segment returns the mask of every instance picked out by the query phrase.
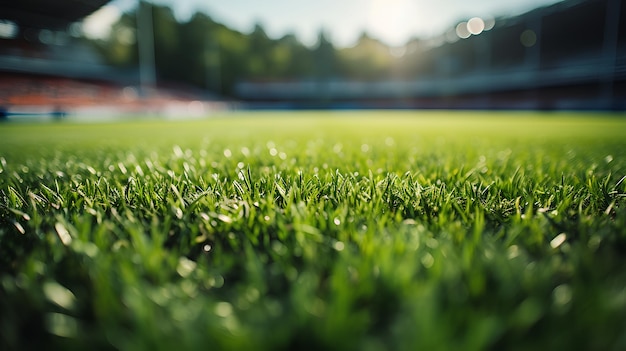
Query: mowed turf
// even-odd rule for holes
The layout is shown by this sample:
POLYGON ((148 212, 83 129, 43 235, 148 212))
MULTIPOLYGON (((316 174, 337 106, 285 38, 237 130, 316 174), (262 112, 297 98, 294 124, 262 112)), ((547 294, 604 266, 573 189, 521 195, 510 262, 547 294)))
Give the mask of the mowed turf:
POLYGON ((136 121, 88 124, 66 122, 45 124, 7 123, 0 125, 0 349, 243 350, 512 350, 546 349, 626 350, 626 118, 621 114, 443 112, 280 112, 227 114, 200 121, 136 121))

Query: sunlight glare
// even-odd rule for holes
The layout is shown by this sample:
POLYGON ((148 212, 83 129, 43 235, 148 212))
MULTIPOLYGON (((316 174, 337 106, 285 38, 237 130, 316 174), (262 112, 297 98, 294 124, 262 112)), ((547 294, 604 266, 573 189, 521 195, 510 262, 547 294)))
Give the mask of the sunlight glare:
POLYGON ((467 27, 467 22, 460 22, 456 27, 456 33, 460 39, 466 39, 470 37, 471 35, 467 27))
POLYGON ((479 17, 475 17, 470 19, 467 23, 467 28, 470 33, 474 35, 477 35, 483 32, 485 28, 485 24, 483 20, 479 17))
POLYGON ((414 16, 414 5, 412 1, 408 0, 370 0, 368 16, 369 28, 371 28, 375 36, 380 38, 392 45, 402 45, 406 38, 406 36, 410 31, 412 16, 414 16))
POLYGON ((102 7, 84 19, 82 28, 84 33, 88 38, 95 39, 103 39, 108 38, 111 33, 112 25, 119 20, 122 14, 118 8, 112 5, 107 5, 102 7))
POLYGON ((12 21, 0 19, 0 38, 3 39, 14 39, 17 35, 19 31, 19 29, 16 23, 12 21))

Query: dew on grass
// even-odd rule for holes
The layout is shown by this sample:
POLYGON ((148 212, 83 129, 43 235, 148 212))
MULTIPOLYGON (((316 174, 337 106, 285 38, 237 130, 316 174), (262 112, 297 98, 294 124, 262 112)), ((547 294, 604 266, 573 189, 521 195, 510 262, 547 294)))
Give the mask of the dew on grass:
POLYGON ((562 284, 562 285, 557 286, 553 291, 552 295, 554 303, 558 306, 563 306, 567 304, 572 300, 573 294, 572 290, 570 286, 566 284, 562 284))
POLYGON ((76 302, 76 297, 70 290, 63 286, 55 282, 50 281, 43 284, 43 290, 44 294, 48 300, 52 302, 58 306, 68 310, 74 309, 76 302))
POLYGON ((431 268, 434 264, 434 258, 430 253, 426 253, 421 259, 421 263, 423 264, 425 268, 431 268))
POLYGON ((340 252, 344 250, 345 248, 345 244, 341 241, 336 241, 333 245, 333 247, 335 250, 340 252))
POLYGON ((271 247, 272 249, 277 255, 282 256, 287 255, 289 252, 288 248, 278 240, 273 240, 271 244, 271 247))
POLYGON ((174 208, 173 209, 174 213, 176 217, 176 218, 181 219, 183 218, 183 212, 180 208, 176 207, 174 208))
POLYGON ((557 248, 563 244, 566 240, 567 237, 565 233, 562 233, 558 235, 550 241, 550 245, 553 249, 557 248))
POLYGON ((233 311, 232 305, 230 303, 226 302, 220 302, 216 304, 215 308, 215 312, 219 317, 223 317, 223 318, 227 317, 231 315, 233 311))
POLYGON ((125 166, 122 162, 118 162, 118 167, 122 173, 123 174, 125 175, 127 172, 127 170, 125 166))
POLYGON ((509 247, 507 251, 507 256, 510 260, 515 258, 519 256, 520 255, 520 251, 518 246, 517 245, 513 245, 509 247))
POLYGON ((226 158, 230 158, 232 155, 232 153, 230 149, 225 149, 223 152, 223 153, 226 158))
POLYGON ((179 260, 176 270, 179 275, 184 278, 188 276, 196 269, 197 265, 197 263, 185 257, 180 257, 179 260))
POLYGON ((253 287, 249 287, 245 294, 245 295, 248 301, 253 302, 257 301, 259 299, 260 295, 260 294, 259 290, 253 287))
POLYGON ((135 167, 135 172, 140 176, 144 176, 144 173, 140 165, 138 163, 135 167))
POLYGON ((333 223, 338 226, 341 224, 341 220, 339 218, 335 217, 333 220, 333 223))
POLYGON ((69 232, 65 226, 62 223, 58 222, 55 225, 55 229, 62 243, 66 246, 67 246, 72 243, 72 238, 69 232))
POLYGON ((362 144, 361 147, 361 151, 364 152, 368 152, 370 150, 370 146, 367 144, 362 144))
POLYGON ((494 252, 491 250, 485 250, 484 252, 484 256, 488 261, 493 259, 495 256, 494 252))
POLYGON ((62 337, 71 338, 78 336, 78 323, 75 318, 61 313, 49 313, 45 315, 45 322, 46 328, 51 334, 62 337))
POLYGON ((99 252, 98 246, 93 243, 89 242, 77 242, 73 247, 73 248, 77 253, 81 253, 85 255, 90 258, 93 258, 97 256, 99 252))
POLYGON ((14 172, 10 175, 13 177, 17 180, 17 182, 21 184, 22 182, 23 184, 23 179, 21 178, 17 172, 14 172))
POLYGON ((233 221, 234 220, 230 217, 224 214, 218 214, 218 216, 217 218, 221 221, 225 223, 232 223, 233 221))
POLYGON ((159 288, 161 289, 154 289, 148 290, 146 294, 148 298, 158 305, 161 306, 165 306, 168 301, 171 297, 171 295, 169 289, 163 288, 159 288))
POLYGON ((198 292, 198 288, 196 283, 195 283, 191 280, 186 280, 181 283, 181 288, 184 293, 189 297, 194 298, 197 296, 198 292))
POLYGON ((178 158, 180 158, 184 157, 184 153, 182 149, 179 145, 174 145, 173 148, 174 155, 178 158))
POLYGON ((426 246, 432 249, 437 249, 435 248, 439 247, 439 243, 435 238, 429 237, 431 238, 427 238, 425 241, 426 246))
POLYGON ((270 148, 269 150, 269 154, 272 156, 276 156, 278 154, 278 150, 275 148, 270 148))
POLYGON ((225 282, 224 278, 220 275, 219 274, 209 278, 208 281, 209 286, 215 288, 222 288, 225 282))
POLYGON ((146 158, 145 160, 144 158, 144 163, 149 170, 152 171, 153 171, 155 167, 154 166, 153 162, 148 158, 146 158))
POLYGON ((22 225, 18 222, 14 222, 14 225, 20 234, 25 234, 25 230, 22 225))
POLYGON ((502 161, 508 159, 512 152, 512 150, 510 149, 504 149, 506 150, 499 151, 497 155, 497 158, 502 161))

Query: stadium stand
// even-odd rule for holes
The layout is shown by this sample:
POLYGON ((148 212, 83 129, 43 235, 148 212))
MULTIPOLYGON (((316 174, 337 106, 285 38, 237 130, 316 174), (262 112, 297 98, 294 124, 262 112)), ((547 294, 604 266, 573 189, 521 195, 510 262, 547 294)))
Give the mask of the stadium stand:
POLYGON ((11 21, 23 28, 50 29, 62 29, 66 28, 68 24, 75 22, 92 13, 110 1, 111 0, 60 0, 56 1, 40 0, 0 0, 0 11, 2 19, 11 21))
POLYGON ((449 40, 446 33, 429 41, 437 43, 422 53, 419 61, 412 63, 414 75, 407 79, 370 82, 348 81, 339 79, 272 82, 242 81, 236 87, 237 96, 248 101, 254 106, 275 106, 278 101, 282 106, 333 107, 485 108, 578 109, 626 109, 626 0, 566 0, 550 6, 539 8, 518 16, 507 18, 497 18, 493 29, 462 39, 449 40), (323 91, 324 103, 318 104, 323 91))
POLYGON ((9 116, 42 115, 64 116, 68 113, 86 112, 90 114, 133 113, 182 113, 186 115, 204 115, 209 111, 225 108, 223 103, 207 100, 204 93, 187 87, 159 86, 150 90, 148 94, 139 94, 137 69, 123 70, 107 65, 93 48, 80 39, 80 33, 76 33, 76 23, 110 1, 108 0, 61 0, 57 1, 37 0, 0 0, 0 119, 5 119, 9 116))

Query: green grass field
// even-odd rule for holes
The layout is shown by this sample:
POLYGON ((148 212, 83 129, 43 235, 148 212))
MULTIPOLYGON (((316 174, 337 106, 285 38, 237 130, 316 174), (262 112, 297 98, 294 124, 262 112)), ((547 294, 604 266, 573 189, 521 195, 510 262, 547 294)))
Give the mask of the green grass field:
POLYGON ((626 120, 623 115, 459 112, 269 112, 226 115, 199 121, 131 121, 115 123, 0 123, 0 349, 241 350, 626 350, 626 120))

